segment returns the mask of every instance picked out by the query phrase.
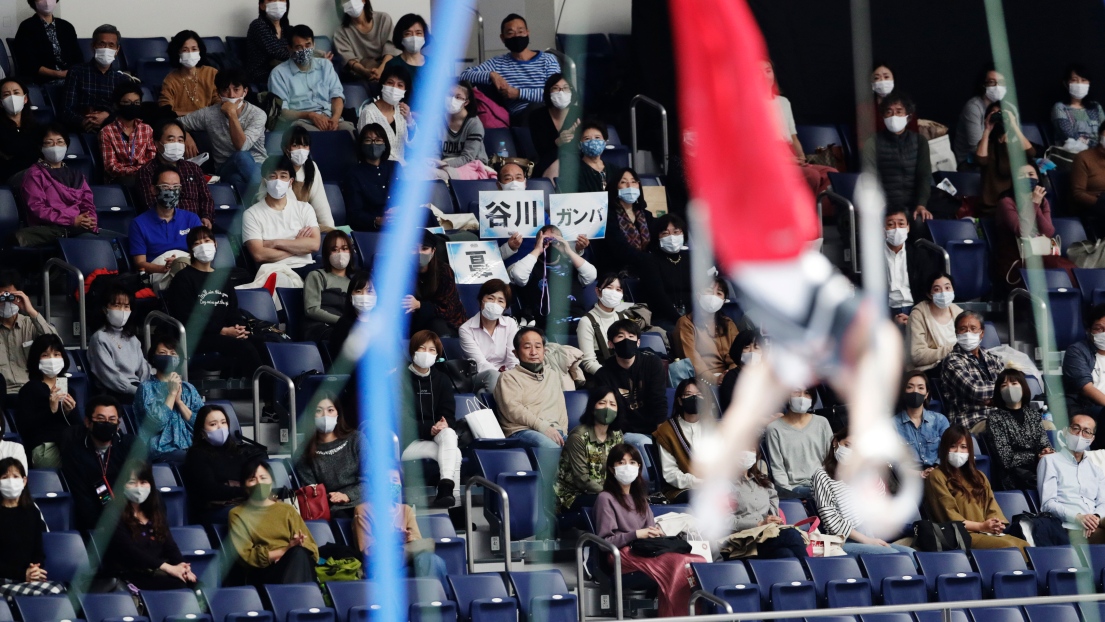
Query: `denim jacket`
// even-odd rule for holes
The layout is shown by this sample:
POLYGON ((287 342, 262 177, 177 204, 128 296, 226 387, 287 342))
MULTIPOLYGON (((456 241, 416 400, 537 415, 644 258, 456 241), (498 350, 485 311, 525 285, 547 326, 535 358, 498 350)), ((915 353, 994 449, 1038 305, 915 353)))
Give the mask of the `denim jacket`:
POLYGON ((938 448, 942 435, 950 426, 948 419, 942 414, 927 410, 923 410, 921 427, 916 427, 910 419, 907 412, 903 410, 894 417, 897 430, 903 441, 913 449, 918 462, 921 467, 935 466, 938 462, 938 448))

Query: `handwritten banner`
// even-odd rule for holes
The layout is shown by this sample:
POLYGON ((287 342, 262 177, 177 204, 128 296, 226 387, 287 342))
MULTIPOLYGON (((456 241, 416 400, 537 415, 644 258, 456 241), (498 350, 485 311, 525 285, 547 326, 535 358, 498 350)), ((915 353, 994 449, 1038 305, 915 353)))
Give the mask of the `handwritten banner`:
POLYGON ((479 196, 479 215, 480 237, 485 239, 496 238, 508 238, 515 232, 519 232, 524 237, 535 237, 539 229, 546 224, 545 215, 544 194, 540 191, 480 191, 479 196))
POLYGON ((447 249, 450 265, 453 269, 457 284, 481 284, 492 278, 497 278, 509 283, 506 268, 498 247, 494 241, 465 241, 447 243, 447 249))
POLYGON ((590 239, 604 239, 608 213, 608 195, 604 192, 585 193, 556 194, 550 195, 550 205, 549 222, 559 228, 565 240, 574 240, 581 234, 590 239))

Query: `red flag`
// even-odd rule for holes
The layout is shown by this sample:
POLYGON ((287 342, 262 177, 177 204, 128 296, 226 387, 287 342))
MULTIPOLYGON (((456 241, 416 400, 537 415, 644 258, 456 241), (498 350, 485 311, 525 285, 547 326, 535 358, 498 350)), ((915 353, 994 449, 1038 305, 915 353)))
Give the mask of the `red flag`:
POLYGON ((680 116, 692 145, 685 149, 691 196, 704 201, 708 207, 715 252, 725 270, 741 262, 790 259, 796 257, 818 233, 814 198, 799 171, 784 136, 777 107, 762 68, 768 57, 761 33, 745 0, 670 0, 678 73, 680 116))

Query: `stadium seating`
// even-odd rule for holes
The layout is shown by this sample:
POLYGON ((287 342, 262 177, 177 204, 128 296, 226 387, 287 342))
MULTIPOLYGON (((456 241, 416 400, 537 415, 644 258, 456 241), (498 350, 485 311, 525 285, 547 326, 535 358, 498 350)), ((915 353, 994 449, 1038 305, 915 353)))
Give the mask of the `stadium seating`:
POLYGON ((335 609, 326 606, 323 596, 316 584, 289 584, 287 585, 266 585, 264 589, 273 608, 274 622, 336 622, 335 609))
POLYGON ((459 619, 474 622, 515 622, 517 618, 518 606, 516 601, 510 597, 500 575, 493 573, 466 575, 457 575, 450 573, 448 579, 452 591, 457 597, 457 611, 459 619))
POLYGON ((272 611, 266 611, 255 588, 251 586, 245 587, 228 587, 216 590, 211 593, 204 593, 214 622, 272 622, 273 616, 272 611))

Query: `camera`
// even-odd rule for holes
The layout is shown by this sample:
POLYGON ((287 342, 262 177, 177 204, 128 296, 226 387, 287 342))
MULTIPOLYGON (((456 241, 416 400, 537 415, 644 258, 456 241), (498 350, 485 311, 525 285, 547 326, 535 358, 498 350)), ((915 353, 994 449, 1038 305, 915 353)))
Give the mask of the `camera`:
POLYGON ((10 292, 2 292, 0 295, 0 303, 11 302, 17 302, 17 297, 14 293, 10 292))

